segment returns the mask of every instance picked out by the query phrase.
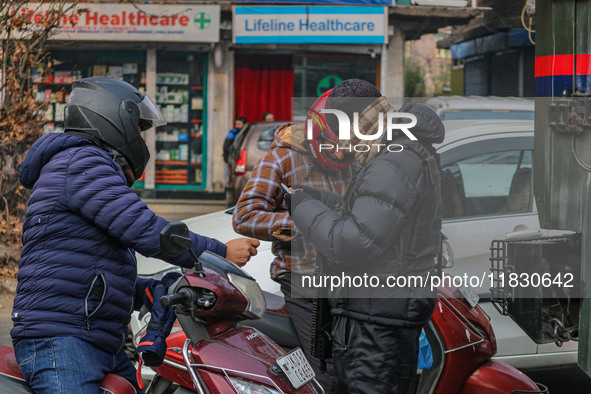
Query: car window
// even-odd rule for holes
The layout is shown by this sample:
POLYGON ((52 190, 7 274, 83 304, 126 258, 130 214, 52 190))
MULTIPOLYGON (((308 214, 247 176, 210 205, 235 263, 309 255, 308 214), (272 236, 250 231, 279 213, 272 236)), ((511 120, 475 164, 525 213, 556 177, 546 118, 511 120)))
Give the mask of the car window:
POLYGON ((486 153, 465 158, 450 164, 442 169, 442 208, 444 219, 528 212, 532 211, 532 150, 515 150, 509 151, 486 153))
POLYGON ((457 109, 455 110, 452 109, 443 111, 440 115, 442 120, 466 120, 489 119, 519 120, 534 120, 534 111, 518 110, 463 110, 457 109))
POLYGON ((269 127, 264 129, 261 133, 258 140, 257 145, 257 147, 261 150, 265 151, 269 151, 271 147, 271 145, 275 137, 275 132, 277 128, 276 126, 272 126, 274 127, 269 127))

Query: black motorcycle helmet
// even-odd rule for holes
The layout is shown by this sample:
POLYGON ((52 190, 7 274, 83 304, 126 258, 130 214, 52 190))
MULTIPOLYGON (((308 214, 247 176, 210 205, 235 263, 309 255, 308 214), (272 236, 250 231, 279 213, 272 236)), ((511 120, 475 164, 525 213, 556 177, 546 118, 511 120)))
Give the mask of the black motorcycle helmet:
POLYGON ((156 127, 167 124, 161 113, 148 96, 142 94, 133 86, 119 79, 104 77, 90 77, 73 82, 72 90, 65 109, 65 132, 72 131, 88 134, 121 154, 131 169, 136 179, 140 178, 150 157, 148 149, 140 133, 152 127, 156 127))

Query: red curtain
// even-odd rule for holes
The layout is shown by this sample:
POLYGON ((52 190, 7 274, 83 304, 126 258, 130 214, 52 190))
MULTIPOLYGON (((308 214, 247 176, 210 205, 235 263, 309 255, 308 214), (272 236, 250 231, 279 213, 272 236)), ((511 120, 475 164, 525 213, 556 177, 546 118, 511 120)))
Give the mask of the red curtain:
POLYGON ((276 121, 288 121, 292 119, 292 99, 294 92, 294 72, 291 56, 283 56, 251 54, 247 55, 235 55, 235 75, 236 117, 245 116, 250 123, 262 121, 262 115, 266 112, 273 113, 276 121))

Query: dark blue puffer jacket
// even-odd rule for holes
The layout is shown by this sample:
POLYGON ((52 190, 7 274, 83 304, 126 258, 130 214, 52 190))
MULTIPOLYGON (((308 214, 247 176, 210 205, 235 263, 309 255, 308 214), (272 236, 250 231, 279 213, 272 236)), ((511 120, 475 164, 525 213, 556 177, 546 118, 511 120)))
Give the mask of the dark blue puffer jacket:
MULTIPOLYGON (((33 189, 23 227, 23 247, 19 264, 18 284, 12 316, 14 324, 11 335, 14 339, 61 336, 73 336, 90 342, 113 354, 120 349, 126 336, 128 323, 134 302, 133 297, 137 271, 134 250, 146 256, 159 258, 173 264, 188 267, 193 266, 190 254, 186 252, 175 258, 161 253, 159 246, 159 233, 168 222, 154 214, 126 185, 125 176, 110 154, 83 138, 67 134, 47 134, 34 143, 20 169, 20 181, 25 187, 33 189)), ((225 257, 226 247, 219 241, 192 233, 193 249, 198 256, 206 249, 225 257)))

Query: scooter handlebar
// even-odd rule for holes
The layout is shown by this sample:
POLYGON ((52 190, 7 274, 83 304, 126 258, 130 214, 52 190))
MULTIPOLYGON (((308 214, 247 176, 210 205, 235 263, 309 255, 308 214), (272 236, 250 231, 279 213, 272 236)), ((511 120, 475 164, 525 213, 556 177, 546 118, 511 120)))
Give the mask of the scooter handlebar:
POLYGON ((184 288, 175 294, 162 296, 160 299, 161 304, 166 307, 171 307, 175 305, 192 303, 196 296, 194 291, 188 288, 184 288))

